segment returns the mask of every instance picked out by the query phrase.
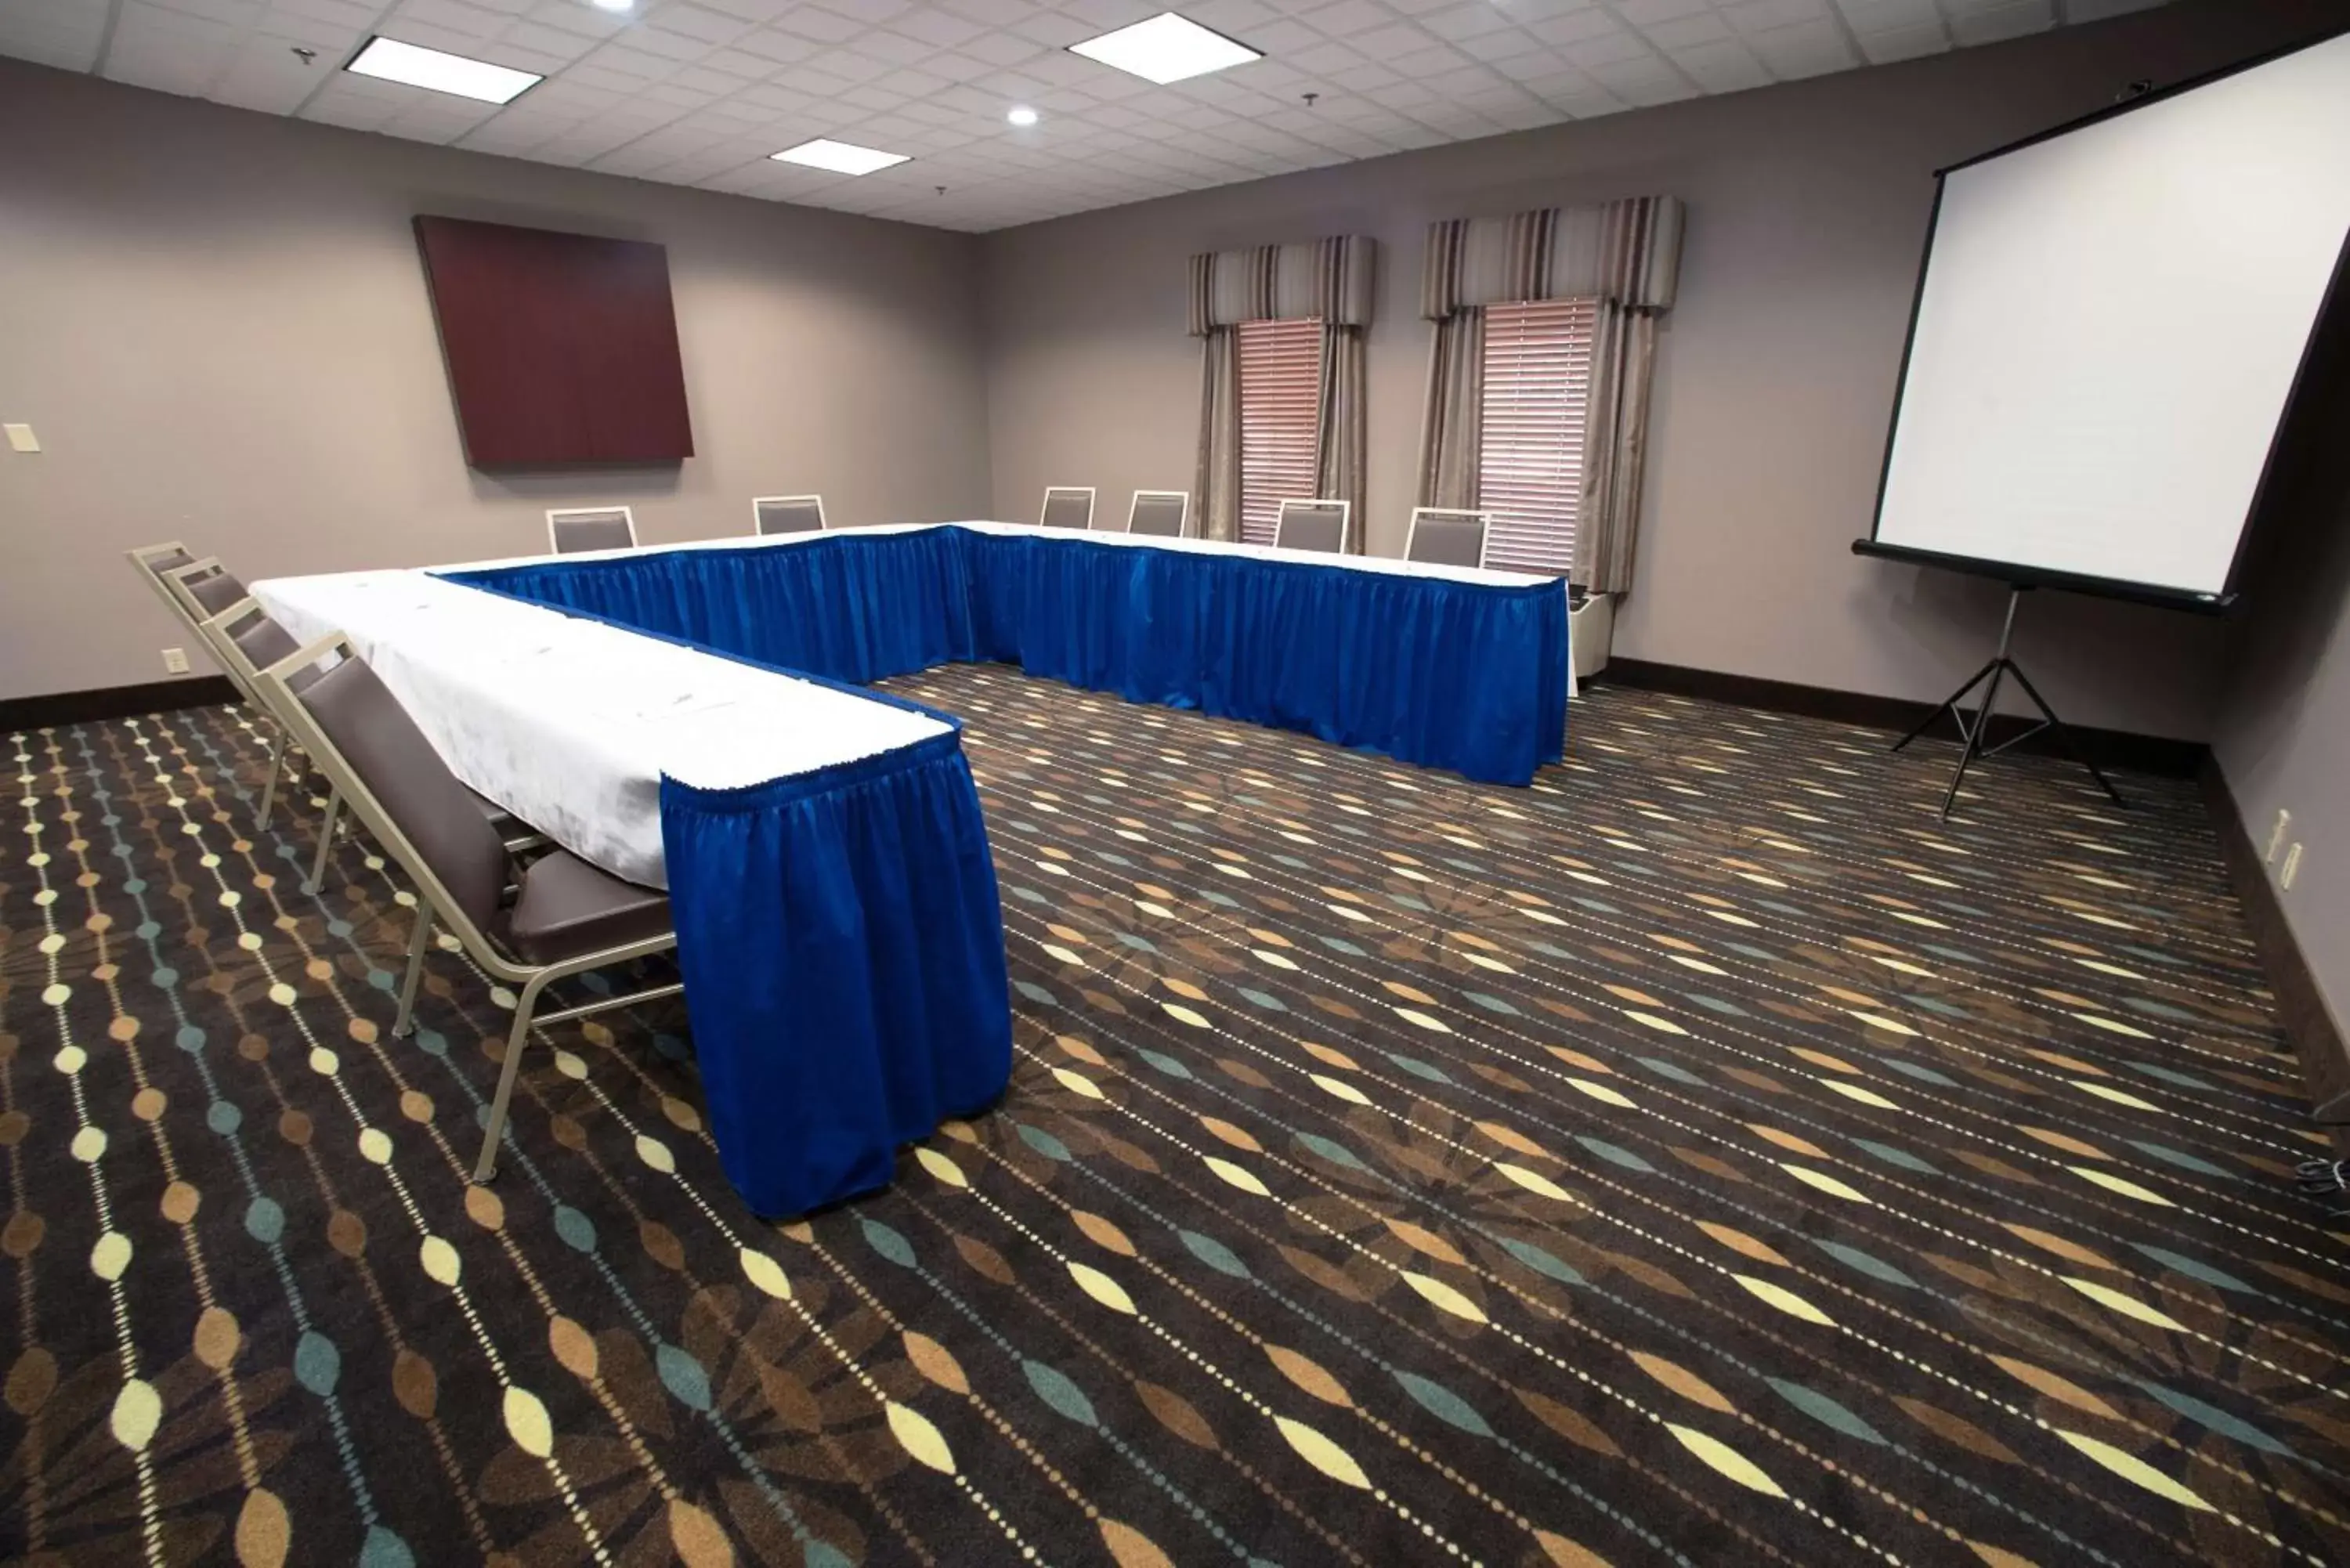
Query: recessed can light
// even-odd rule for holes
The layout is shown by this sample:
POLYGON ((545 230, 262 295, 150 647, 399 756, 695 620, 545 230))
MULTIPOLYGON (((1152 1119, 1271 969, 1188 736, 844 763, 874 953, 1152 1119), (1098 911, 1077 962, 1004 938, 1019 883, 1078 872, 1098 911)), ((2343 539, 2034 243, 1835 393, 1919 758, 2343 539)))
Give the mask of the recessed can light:
POLYGON ((1010 109, 1005 119, 1014 126, 1025 128, 1035 126, 1039 122, 1040 115, 1036 109, 1023 105, 1010 109))
POLYGON ((598 9, 610 13, 625 13, 632 11, 636 0, 590 0, 590 4, 598 9))

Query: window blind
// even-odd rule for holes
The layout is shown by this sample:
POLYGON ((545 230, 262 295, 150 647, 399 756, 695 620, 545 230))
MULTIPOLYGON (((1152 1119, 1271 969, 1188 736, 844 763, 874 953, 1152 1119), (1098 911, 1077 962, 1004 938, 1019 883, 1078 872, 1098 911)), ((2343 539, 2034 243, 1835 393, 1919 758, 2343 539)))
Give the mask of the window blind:
POLYGON ((1273 545, 1282 500, 1315 497, 1323 323, 1317 318, 1250 320, 1237 325, 1241 415, 1241 534, 1244 543, 1273 545))
POLYGON ((1571 570, 1585 471, 1585 440, 1597 302, 1586 298, 1490 305, 1484 308, 1483 387, 1478 505, 1491 516, 1487 565, 1502 569, 1565 574, 1571 570))

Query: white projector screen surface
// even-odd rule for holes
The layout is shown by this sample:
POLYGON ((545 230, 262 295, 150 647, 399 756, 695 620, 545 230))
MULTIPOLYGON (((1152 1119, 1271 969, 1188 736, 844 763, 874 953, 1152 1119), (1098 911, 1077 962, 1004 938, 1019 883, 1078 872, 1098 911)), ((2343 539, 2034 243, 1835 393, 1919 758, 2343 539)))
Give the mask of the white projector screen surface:
POLYGON ((1879 544, 2208 597, 2224 591, 2303 359, 2350 232, 2350 36, 2330 41, 1958 169, 1946 175, 1918 302, 1874 538, 1879 544))

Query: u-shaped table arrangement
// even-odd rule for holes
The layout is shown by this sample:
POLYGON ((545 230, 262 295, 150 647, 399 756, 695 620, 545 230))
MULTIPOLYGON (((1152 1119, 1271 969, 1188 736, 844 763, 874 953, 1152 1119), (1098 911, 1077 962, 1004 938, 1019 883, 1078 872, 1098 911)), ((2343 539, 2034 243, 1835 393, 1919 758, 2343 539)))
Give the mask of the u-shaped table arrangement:
POLYGON ((608 872, 671 892, 696 1055, 724 1169, 754 1212, 791 1215, 886 1184, 899 1147, 994 1101, 1009 1082, 1010 1014, 998 884, 956 718, 864 685, 951 661, 999 661, 1092 691, 1290 730, 1500 784, 1523 785, 1563 750, 1570 679, 1567 598, 1562 579, 1226 544, 963 523, 863 528, 444 567, 268 579, 254 593, 298 641, 345 631, 465 784, 608 872))

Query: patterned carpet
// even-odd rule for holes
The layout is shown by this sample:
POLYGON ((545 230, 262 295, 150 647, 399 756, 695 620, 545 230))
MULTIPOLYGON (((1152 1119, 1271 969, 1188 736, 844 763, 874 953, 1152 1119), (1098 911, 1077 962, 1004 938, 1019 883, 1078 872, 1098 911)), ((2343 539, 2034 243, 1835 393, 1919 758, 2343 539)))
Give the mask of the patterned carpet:
POLYGON ((437 955, 417 1040, 388 1038, 407 896, 362 844, 344 846, 320 898, 298 890, 315 815, 248 842, 263 738, 231 709, 18 735, 0 866, 0 1552, 45 1563, 2321 1563, 2350 1549, 2349 1241, 2290 1188, 2313 1137, 2209 827, 2189 785, 2134 778, 2124 814, 2054 763, 1994 763, 1947 827, 1932 817, 1949 755, 1822 723, 1609 690, 1575 708, 1571 761, 1523 792, 1485 788, 1280 734, 1117 703, 980 666, 897 683, 967 718, 1003 880, 1017 1012, 1015 1083, 1001 1110, 907 1153, 890 1192, 779 1229, 751 1220, 719 1175, 677 1006, 546 1030, 525 1071, 500 1180, 464 1181, 503 1033, 501 1004, 452 952, 437 955))

